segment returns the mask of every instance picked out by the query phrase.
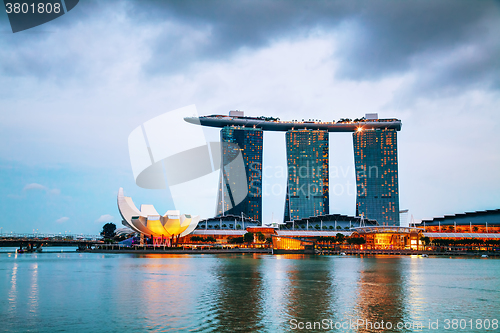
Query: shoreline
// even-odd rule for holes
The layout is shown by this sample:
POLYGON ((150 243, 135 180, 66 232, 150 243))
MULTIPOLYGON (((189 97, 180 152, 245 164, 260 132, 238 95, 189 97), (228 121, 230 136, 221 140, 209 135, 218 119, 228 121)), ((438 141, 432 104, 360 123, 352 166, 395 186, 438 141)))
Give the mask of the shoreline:
POLYGON ((319 256, 342 255, 341 253, 345 253, 346 256, 357 256, 362 255, 371 256, 376 255, 399 256, 424 255, 441 257, 445 256, 468 257, 480 257, 485 254, 489 257, 500 257, 500 253, 485 252, 471 253, 443 252, 421 251, 393 251, 395 252, 381 250, 373 251, 331 251, 327 253, 316 253, 293 251, 286 252, 281 250, 280 253, 273 253, 272 249, 239 248, 241 249, 209 249, 199 250, 183 249, 167 250, 159 249, 155 250, 147 249, 136 250, 110 249, 94 249, 89 251, 85 251, 82 253, 101 253, 110 254, 114 253, 119 254, 198 254, 273 254, 277 255, 288 254, 303 254, 319 256))

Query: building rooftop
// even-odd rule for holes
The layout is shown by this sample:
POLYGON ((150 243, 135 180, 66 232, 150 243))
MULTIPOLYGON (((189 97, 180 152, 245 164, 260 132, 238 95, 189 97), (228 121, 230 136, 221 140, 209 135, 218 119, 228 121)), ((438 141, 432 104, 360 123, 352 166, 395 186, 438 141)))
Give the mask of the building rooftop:
POLYGON ((348 237, 352 235, 353 231, 313 231, 297 230, 291 231, 293 230, 277 230, 276 233, 278 236, 309 237, 334 237, 338 234, 341 234, 348 237))
POLYGON ((238 126, 242 127, 255 128, 270 131, 282 131, 308 129, 311 130, 324 130, 330 132, 353 132, 366 130, 385 129, 394 129, 400 132, 402 125, 401 120, 397 119, 379 119, 375 118, 374 114, 367 114, 367 116, 360 119, 341 119, 338 121, 333 121, 327 122, 319 120, 304 120, 300 121, 296 120, 287 121, 283 121, 278 118, 270 117, 252 117, 238 116, 232 113, 228 116, 224 115, 213 115, 197 117, 187 117, 183 119, 188 122, 199 125, 213 127, 238 126))
MULTIPOLYGON (((500 209, 496 209, 492 210, 489 210, 479 211, 460 213, 456 214, 446 215, 439 217, 435 217, 431 219, 423 219, 420 224, 424 224, 430 225, 433 223, 437 223, 444 220, 449 220, 457 218, 472 217, 476 216, 489 215, 491 214, 500 215, 500 209)), ((493 222, 495 221, 490 221, 493 222)))
MULTIPOLYGON (((363 219, 359 216, 351 216, 340 214, 333 213, 332 214, 313 216, 295 220, 293 222, 298 225, 303 224, 310 223, 333 222, 331 221, 344 222, 354 222, 358 224, 362 222, 366 225, 378 225, 377 221, 372 219, 363 219)), ((286 223, 291 224, 293 221, 286 221, 286 223)))
POLYGON ((432 238, 479 238, 496 239, 500 239, 500 234, 488 233, 442 233, 424 232, 423 235, 424 236, 432 238))

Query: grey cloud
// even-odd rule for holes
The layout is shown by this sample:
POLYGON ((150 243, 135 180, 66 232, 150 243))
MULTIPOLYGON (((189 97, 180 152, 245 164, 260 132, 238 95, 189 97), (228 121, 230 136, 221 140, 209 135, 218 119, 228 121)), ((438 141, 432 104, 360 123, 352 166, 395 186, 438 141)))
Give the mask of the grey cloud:
MULTIPOLYGON (((413 58, 420 53, 441 50, 447 50, 465 42, 469 42, 471 38, 485 18, 496 12, 496 27, 500 26, 500 12, 493 2, 458 1, 376 1, 367 3, 366 7, 361 10, 352 23, 353 34, 347 32, 342 40, 341 48, 338 53, 343 65, 340 74, 350 78, 370 78, 384 76, 393 72, 408 70, 411 66, 413 58)), ((481 38, 475 35, 476 41, 481 38)))
POLYGON ((95 0, 81 1, 79 5, 66 14, 54 20, 30 29, 12 34, 9 21, 6 13, 0 10, 0 74, 9 77, 33 77, 44 80, 58 80, 67 79, 76 76, 81 78, 88 74, 89 69, 92 65, 89 60, 88 53, 96 53, 91 47, 95 46, 87 40, 80 40, 86 34, 95 40, 96 36, 102 39, 98 46, 105 49, 107 40, 102 37, 107 37, 108 31, 100 31, 99 35, 95 33, 94 24, 99 23, 103 26, 110 19, 106 19, 107 15, 118 14, 127 6, 114 1, 101 2, 95 0))
MULTIPOLYGON (((482 35, 475 35, 484 19, 492 18, 497 21, 493 28, 500 26, 500 8, 497 1, 456 1, 452 0, 430 1, 353 1, 349 2, 319 1, 241 1, 155 2, 146 7, 143 2, 134 2, 133 13, 142 12, 138 19, 162 21, 172 20, 183 23, 200 30, 210 30, 209 43, 200 45, 199 55, 203 58, 226 55, 242 47, 260 47, 278 38, 295 36, 299 33, 319 29, 329 30, 345 27, 338 54, 343 61, 341 74, 350 78, 370 78, 408 69, 414 55, 434 48, 441 49, 452 47, 473 37, 479 40, 482 35)), ((157 50, 158 56, 175 45, 168 42, 168 36, 159 36, 157 50)))
MULTIPOLYGON (((350 80, 374 80, 411 71, 425 70, 429 59, 446 57, 464 44, 476 49, 477 57, 459 59, 453 64, 433 68, 433 73, 425 73, 414 89, 434 89, 449 85, 460 88, 478 84, 498 88, 500 39, 496 38, 485 44, 483 39, 500 30, 500 1, 449 0, 433 1, 270 1, 200 1, 105 1, 82 1, 74 10, 47 26, 57 31, 77 27, 82 33, 93 24, 110 21, 111 31, 102 31, 103 36, 112 39, 114 34, 125 34, 129 31, 143 31, 145 46, 142 68, 148 75, 165 75, 185 72, 199 62, 226 60, 240 52, 265 47, 277 40, 305 37, 319 32, 331 37, 336 46, 336 58, 339 64, 336 76, 350 80)), ((11 48, 8 52, 0 52, 1 71, 9 75, 37 75, 44 78, 54 76, 84 75, 90 65, 83 48, 66 48, 65 42, 55 43, 54 36, 26 34, 16 39, 8 37, 1 42, 11 48), (52 45, 50 57, 44 55, 52 45)), ((91 47, 118 48, 111 41, 105 39, 91 47)), ((127 50, 116 49, 116 61, 126 57, 127 50)), ((102 38, 95 34, 92 38, 102 38)))
POLYGON ((472 87, 498 88, 500 80, 500 41, 496 36, 500 28, 500 1, 456 1, 452 0, 432 1, 408 1, 346 1, 342 2, 326 1, 231 1, 167 2, 150 3, 149 7, 143 6, 143 2, 134 2, 130 8, 137 12, 142 12, 138 20, 152 19, 158 22, 177 22, 179 31, 165 29, 154 42, 151 60, 144 67, 148 73, 162 74, 183 71, 197 61, 213 61, 224 60, 239 51, 264 47, 277 40, 305 36, 317 32, 334 33, 337 50, 335 56, 339 63, 336 77, 351 80, 375 80, 408 72, 419 72, 413 86, 406 87, 402 95, 417 95, 430 92, 455 91, 472 87), (460 54, 451 62, 447 62, 448 58, 455 55, 462 48, 474 48, 474 55, 460 54))

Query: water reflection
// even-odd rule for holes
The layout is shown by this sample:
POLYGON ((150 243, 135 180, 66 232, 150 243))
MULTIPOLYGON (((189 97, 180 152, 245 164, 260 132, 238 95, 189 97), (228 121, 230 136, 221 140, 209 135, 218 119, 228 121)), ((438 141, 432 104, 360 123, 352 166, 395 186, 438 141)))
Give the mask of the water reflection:
POLYGON ((262 262, 257 255, 236 255, 221 260, 213 272, 213 279, 211 282, 217 285, 213 299, 207 306, 210 306, 209 313, 212 313, 218 328, 213 331, 247 332, 252 331, 262 331, 264 327, 261 322, 264 307, 263 301, 266 297, 266 292, 263 287, 264 272, 261 270, 262 262))
POLYGON ((422 278, 424 260, 429 260, 418 256, 412 256, 409 261, 409 266, 405 270, 408 277, 407 281, 408 289, 408 297, 406 298, 407 306, 409 311, 412 315, 412 321, 425 322, 430 318, 428 311, 426 311, 426 301, 422 292, 424 282, 422 278))
POLYGON ((291 260, 288 278, 290 282, 290 287, 288 291, 289 297, 288 309, 289 319, 295 319, 302 322, 314 321, 318 321, 322 319, 334 317, 334 310, 329 305, 336 303, 336 294, 339 286, 334 277, 332 278, 331 272, 335 271, 334 262, 323 257, 314 257, 308 260, 291 260))
POLYGON ((197 331, 200 327, 200 321, 192 319, 203 315, 209 323, 213 323, 207 310, 213 300, 214 289, 215 285, 210 280, 210 270, 216 270, 217 262, 208 258, 180 255, 141 255, 127 261, 119 269, 127 272, 127 276, 122 276, 119 283, 127 292, 120 293, 120 299, 116 300, 116 306, 120 309, 121 317, 130 317, 137 331, 162 331, 166 329, 177 331, 197 331), (123 310, 123 304, 130 304, 130 309, 123 310))
MULTIPOLYGON (((337 323, 360 320, 374 322, 423 322, 439 320, 441 330, 444 318, 494 319, 500 311, 500 260, 485 260, 437 258, 326 256, 216 255, 155 255, 139 256, 128 254, 119 255, 44 253, 22 255, 6 254, 0 255, 0 316, 4 330, 51 332, 64 330, 69 331, 96 332, 190 331, 195 332, 273 332, 292 331, 290 321, 317 322, 328 320, 337 323)), ((335 331, 352 332, 369 332, 378 330, 361 327, 358 329, 342 328, 335 331)), ((392 329, 401 333, 405 329, 392 329)))
POLYGON ((9 301, 9 312, 11 312, 15 311, 17 304, 17 284, 18 264, 14 263, 12 267, 11 275, 10 280, 9 301))
POLYGON ((36 317, 38 308, 38 300, 39 296, 38 283, 38 263, 35 262, 30 265, 31 280, 30 287, 29 301, 28 302, 29 311, 33 317, 36 317))
POLYGON ((380 331, 381 327, 388 332, 401 332, 406 330, 397 329, 397 323, 404 323, 408 318, 406 306, 406 299, 408 298, 407 285, 402 275, 403 262, 404 258, 396 257, 373 257, 360 259, 361 266, 358 291, 357 304, 354 314, 350 319, 354 322, 361 323, 357 328, 357 332, 373 332, 380 331))
POLYGON ((267 290, 266 315, 265 326, 270 332, 279 331, 288 331, 295 328, 306 327, 307 323, 311 323, 312 331, 319 331, 335 327, 335 323, 344 321, 352 312, 356 304, 353 296, 357 291, 357 281, 359 277, 358 260, 351 258, 304 256, 295 256, 288 255, 271 257, 275 260, 267 260, 267 272, 265 290, 267 290))

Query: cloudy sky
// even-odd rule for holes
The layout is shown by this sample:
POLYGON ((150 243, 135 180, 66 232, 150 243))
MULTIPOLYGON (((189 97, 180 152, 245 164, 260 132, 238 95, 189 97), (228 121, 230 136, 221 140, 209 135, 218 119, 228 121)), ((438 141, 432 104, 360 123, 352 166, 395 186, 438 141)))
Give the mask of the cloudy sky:
MULTIPOLYGON (((244 110, 248 116, 272 115, 284 119, 314 119, 331 120, 360 117, 376 111, 381 118, 400 118, 404 126, 398 134, 400 194, 400 207, 409 209, 415 220, 459 212, 500 208, 500 1, 141 1, 81 1, 72 11, 53 21, 35 28, 13 34, 5 11, 0 13, 0 227, 1 232, 40 232, 97 234, 106 222, 121 224, 115 201, 119 186, 138 204, 151 202, 161 214, 173 206, 169 191, 140 189, 134 182, 126 141, 131 131, 153 117, 195 103, 199 114, 224 114, 233 109, 244 110)), ((330 195, 330 213, 355 213, 352 137, 349 133, 332 133, 330 137, 331 183, 338 191, 330 195)), ((265 178, 265 186, 279 188, 286 180, 273 172, 285 164, 284 133, 265 133, 264 163, 272 167, 265 178)), ((216 183, 193 192, 191 213, 209 217, 215 210, 216 183)), ((264 200, 264 221, 283 218, 284 193, 269 190, 264 200)), ((204 129, 207 140, 218 140, 218 129, 204 129)))

